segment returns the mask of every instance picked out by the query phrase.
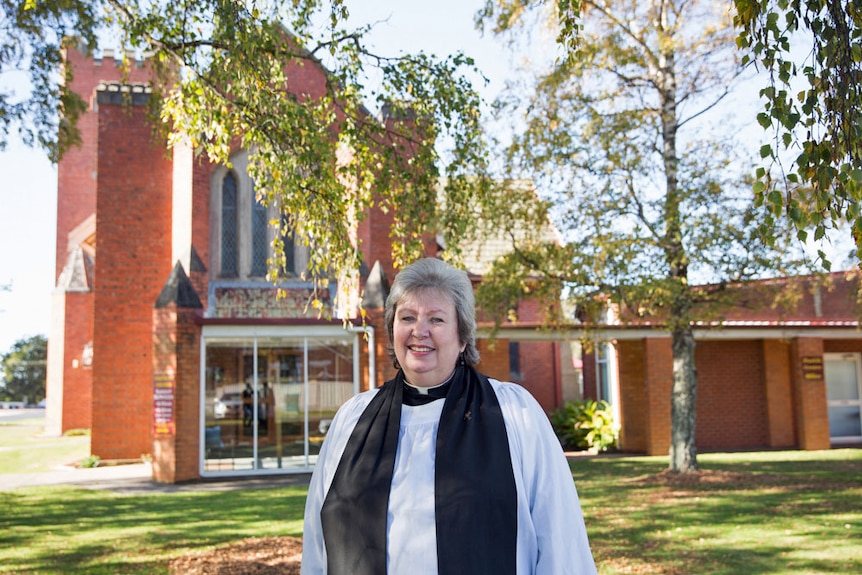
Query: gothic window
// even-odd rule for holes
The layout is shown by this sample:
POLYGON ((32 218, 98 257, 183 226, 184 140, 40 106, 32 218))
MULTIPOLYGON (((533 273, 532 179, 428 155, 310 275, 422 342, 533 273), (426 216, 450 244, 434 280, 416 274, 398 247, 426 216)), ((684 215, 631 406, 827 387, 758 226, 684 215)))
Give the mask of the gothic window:
POLYGON ((282 268, 282 275, 285 277, 292 277, 297 275, 296 255, 295 228, 292 219, 289 215, 282 214, 281 219, 281 225, 284 257, 282 268))
POLYGON ((285 256, 279 266, 282 278, 288 281, 296 281, 308 265, 308 249, 295 238, 295 223, 288 216, 280 215, 277 206, 265 206, 257 200, 253 182, 247 172, 248 154, 243 151, 231 157, 232 168, 221 167, 215 170, 211 182, 211 268, 215 273, 214 280, 251 281, 264 281, 268 270, 268 259, 273 256, 272 245, 278 231, 268 224, 271 220, 281 218, 282 229, 289 229, 288 233, 280 238, 284 245, 285 256))
POLYGON ((252 208, 251 231, 251 275, 259 277, 265 275, 267 271, 267 256, 268 252, 267 229, 267 208, 259 202, 253 190, 252 191, 251 198, 252 208))
POLYGON ((224 177, 222 182, 221 201, 221 275, 227 277, 234 277, 238 275, 238 228, 237 205, 237 187, 236 180, 232 173, 228 172, 224 177))

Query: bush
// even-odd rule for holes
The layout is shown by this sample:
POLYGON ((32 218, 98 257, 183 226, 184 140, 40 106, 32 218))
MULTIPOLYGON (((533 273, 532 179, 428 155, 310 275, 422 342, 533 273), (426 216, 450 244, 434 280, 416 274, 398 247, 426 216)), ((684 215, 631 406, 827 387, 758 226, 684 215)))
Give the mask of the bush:
POLYGON ((597 452, 602 452, 616 449, 618 440, 619 426, 613 420, 610 404, 606 400, 597 401, 590 399, 574 402, 570 401, 550 414, 551 423, 564 449, 569 450, 589 450, 597 452))
POLYGON ((90 455, 79 462, 78 466, 81 468, 94 468, 100 466, 100 457, 95 455, 90 455))

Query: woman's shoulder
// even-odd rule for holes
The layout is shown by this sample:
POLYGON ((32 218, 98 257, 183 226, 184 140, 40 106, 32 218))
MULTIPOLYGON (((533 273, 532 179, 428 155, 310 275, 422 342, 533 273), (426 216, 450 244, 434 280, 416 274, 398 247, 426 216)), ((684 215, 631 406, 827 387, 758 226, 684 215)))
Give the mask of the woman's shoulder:
POLYGON ((338 410, 338 415, 342 415, 342 417, 346 417, 350 414, 357 411, 360 413, 366 408, 373 398, 378 392, 380 388, 373 388, 355 395, 348 399, 338 410))
POLYGON ((538 406, 537 402, 530 392, 525 388, 517 383, 500 381, 489 377, 489 381, 501 404, 506 403, 514 403, 526 406, 538 406))

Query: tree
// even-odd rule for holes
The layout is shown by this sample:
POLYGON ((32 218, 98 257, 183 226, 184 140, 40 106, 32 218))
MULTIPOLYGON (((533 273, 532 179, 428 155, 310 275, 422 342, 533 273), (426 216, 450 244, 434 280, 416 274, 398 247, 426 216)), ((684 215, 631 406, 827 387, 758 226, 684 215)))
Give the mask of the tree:
POLYGON ((46 392, 47 340, 42 334, 28 338, 19 340, 14 343, 10 351, 0 357, 0 367, 2 365, 3 385, 0 389, 0 397, 8 401, 26 401, 34 403, 44 398, 46 392))
MULTIPOLYGON (((763 206, 769 220, 787 214, 796 226, 798 237, 805 242, 812 227, 814 240, 819 241, 845 221, 850 224, 858 258, 862 259, 862 8, 858 1, 788 0, 735 0, 739 30, 738 44, 745 53, 745 59, 767 72, 768 85, 759 91, 765 106, 756 119, 763 128, 773 132, 773 142, 760 149, 764 164, 757 169, 757 180, 754 187, 758 204, 763 206)), ((822 251, 819 255, 827 269, 832 265, 822 251)))
MULTIPOLYGON (((518 209, 521 217, 553 217, 564 239, 560 244, 526 243, 496 265, 479 294, 482 300, 523 295, 523 289, 561 282, 571 299, 594 313, 610 299, 623 321, 660 320, 671 337, 673 359, 672 420, 670 470, 681 472, 697 470, 695 435, 697 378, 695 368, 693 322, 718 317, 731 300, 728 286, 792 269, 799 264, 781 235, 767 245, 759 234, 773 229, 759 224, 743 169, 734 166, 730 143, 703 129, 703 115, 717 105, 739 72, 731 20, 720 3, 626 0, 607 2, 555 2, 555 7, 578 6, 580 12, 549 14, 549 21, 563 20, 561 39, 577 32, 577 45, 549 69, 538 73, 532 91, 510 93, 498 104, 502 116, 519 120, 505 151, 506 166, 512 179, 531 178, 545 194, 543 210, 518 209), (708 288, 693 287, 694 280, 713 284, 708 288)), ((489 0, 479 20, 498 33, 510 33, 532 22, 529 1, 489 0)))
POLYGON ((76 126, 78 117, 86 110, 86 103, 66 86, 71 70, 63 70, 61 64, 61 49, 64 38, 75 34, 92 49, 96 44, 96 32, 101 21, 101 2, 97 0, 0 0, 2 11, 0 15, 0 78, 7 84, 0 94, 0 149, 5 148, 11 134, 17 133, 27 145, 41 147, 55 163, 65 150, 81 140, 76 126), (11 90, 11 79, 17 75, 23 75, 30 84, 28 93, 16 93, 11 90))
MULTIPOLYGON (((463 210, 474 179, 468 177, 483 169, 485 160, 480 123, 479 98, 467 76, 476 73, 471 59, 461 53, 440 59, 422 53, 392 57, 375 54, 363 42, 369 27, 353 29, 344 0, 315 0, 240 2, 233 0, 159 0, 143 3, 115 0, 76 3, 72 0, 29 0, 12 29, 21 29, 24 22, 55 22, 43 14, 60 14, 57 21, 71 20, 70 26, 55 26, 55 34, 79 30, 90 45, 92 31, 106 25, 120 35, 123 45, 145 53, 155 73, 152 102, 170 144, 189 143, 213 162, 229 165, 229 152, 237 145, 249 151, 249 168, 258 198, 265 204, 276 204, 288 217, 272 223, 282 229, 277 238, 298 230, 300 239, 326 248, 312 250, 307 277, 321 286, 332 279, 355 278, 362 257, 353 229, 372 204, 396 213, 391 231, 396 266, 421 254, 421 237, 431 231, 459 238, 466 222, 463 210), (293 91, 288 68, 323 63, 330 73, 319 94, 299 94, 293 91), (444 173, 450 210, 437 212, 437 184, 444 173), (380 121, 365 106, 387 107, 390 117, 401 121, 380 121)), ((29 28, 17 36, 31 47, 30 54, 55 52, 59 42, 48 42, 29 28)), ((277 240, 269 278, 275 281, 283 263, 283 245, 277 240)), ((33 107, 50 108, 45 84, 35 85, 33 107)), ((31 64, 47 78, 58 62, 46 57, 31 64)), ((74 125, 75 116, 63 107, 62 125, 74 125)), ((47 134, 52 126, 36 113, 35 120, 47 134)))

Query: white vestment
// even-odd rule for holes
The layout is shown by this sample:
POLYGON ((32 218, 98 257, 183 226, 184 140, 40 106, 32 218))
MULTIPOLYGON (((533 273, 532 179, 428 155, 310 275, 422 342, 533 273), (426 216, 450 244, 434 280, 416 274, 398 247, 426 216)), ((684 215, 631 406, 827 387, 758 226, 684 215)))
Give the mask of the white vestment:
MULTIPOLYGON (((500 403, 507 433, 517 492, 517 575, 587 575, 596 573, 578 498, 568 464, 546 415, 530 393, 520 385, 489 379, 500 403)), ((387 568, 389 575, 437 575, 436 530, 434 511, 434 472, 436 437, 444 399, 420 406, 403 406, 387 519, 387 568)), ((377 391, 372 390, 353 397, 340 408, 329 429, 310 483, 306 506, 303 540, 302 575, 326 574, 327 566, 320 512, 346 444, 360 416, 377 391)))

